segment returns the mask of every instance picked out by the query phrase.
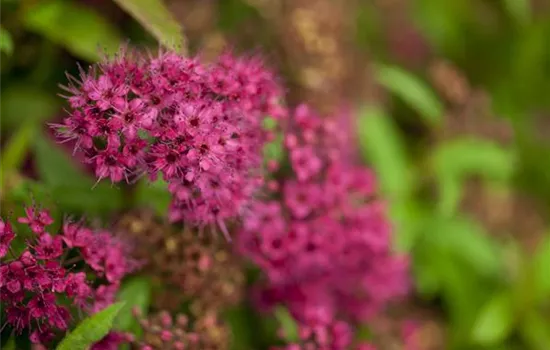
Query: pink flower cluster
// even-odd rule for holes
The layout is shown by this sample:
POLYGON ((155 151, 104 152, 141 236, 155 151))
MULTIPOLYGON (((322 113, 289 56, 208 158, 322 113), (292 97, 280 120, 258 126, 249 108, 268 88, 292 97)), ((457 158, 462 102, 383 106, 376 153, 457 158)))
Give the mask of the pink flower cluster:
MULTIPOLYGON (((19 218, 19 223, 27 224, 32 232, 32 237, 26 241, 27 248, 18 256, 13 256, 12 260, 1 263, 0 270, 0 290, 1 300, 7 316, 7 323, 18 333, 26 329, 31 332, 31 341, 38 344, 47 343, 53 339, 56 331, 66 331, 71 323, 71 309, 66 306, 88 313, 97 312, 113 302, 122 278, 137 267, 137 262, 128 258, 128 246, 105 231, 95 232, 75 222, 66 222, 58 235, 51 235, 46 228, 54 221, 47 211, 30 208, 26 208, 26 217, 19 218), (69 301, 69 305, 59 302, 63 299, 69 301)), ((3 258, 9 252, 13 255, 11 244, 15 234, 10 223, 0 219, 0 250, 3 258)))
POLYGON ((354 342, 354 333, 349 323, 342 321, 336 321, 322 326, 312 327, 302 324, 299 328, 299 335, 302 340, 301 343, 292 343, 282 347, 276 347, 272 350, 326 350, 341 349, 352 350, 376 350, 376 348, 370 344, 365 342, 354 342))
POLYGON ((80 82, 72 77, 67 96, 71 109, 70 116, 60 125, 54 125, 61 140, 76 140, 76 150, 83 152, 87 161, 93 164, 98 179, 110 178, 112 182, 128 181, 145 173, 155 180, 160 174, 168 183, 173 199, 169 215, 171 219, 201 226, 218 223, 235 216, 241 211, 257 188, 261 185, 261 153, 263 145, 271 136, 260 127, 264 116, 282 118, 286 111, 279 104, 283 93, 272 73, 265 69, 259 57, 237 58, 227 52, 211 65, 204 65, 196 58, 186 58, 171 52, 161 52, 155 57, 146 57, 123 50, 116 58, 92 68, 87 72, 81 71, 80 82))
POLYGON ((295 175, 274 181, 269 188, 280 189, 280 199, 256 202, 243 220, 243 228, 239 235, 239 250, 259 266, 267 277, 266 286, 262 293, 263 301, 269 304, 284 303, 305 330, 304 341, 314 338, 320 349, 348 349, 348 331, 338 332, 329 337, 331 326, 341 330, 348 329, 336 320, 349 322, 364 321, 381 309, 387 302, 405 293, 408 287, 407 259, 391 254, 391 226, 386 215, 385 205, 376 197, 375 175, 368 169, 355 165, 348 159, 349 151, 344 147, 347 142, 344 129, 335 127, 337 119, 322 120, 307 107, 302 105, 296 109, 285 130, 285 146, 289 156, 290 165, 295 175))

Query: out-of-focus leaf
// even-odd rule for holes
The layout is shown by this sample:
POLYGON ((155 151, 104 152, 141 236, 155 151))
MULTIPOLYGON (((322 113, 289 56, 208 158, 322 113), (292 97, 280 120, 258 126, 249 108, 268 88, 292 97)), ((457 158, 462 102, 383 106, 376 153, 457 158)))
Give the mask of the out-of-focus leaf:
POLYGON ((421 233, 426 215, 426 210, 420 206, 418 202, 414 200, 407 199, 391 203, 389 210, 390 217, 394 225, 394 244, 398 251, 409 252, 413 249, 421 234, 421 233))
POLYGON ((218 11, 219 15, 218 25, 221 30, 226 33, 237 30, 241 24, 247 22, 248 19, 253 18, 253 16, 257 15, 257 9, 248 2, 241 0, 226 0, 219 3, 218 11))
POLYGON ((438 249, 436 246, 430 245, 425 250, 426 255, 434 255, 432 265, 437 272, 437 276, 441 287, 441 296, 446 307, 445 308, 449 316, 450 326, 448 330, 449 348, 454 349, 469 349, 470 341, 471 327, 475 320, 477 312, 486 300, 487 288, 490 286, 468 265, 462 260, 453 255, 438 249))
POLYGON ((461 198, 463 181, 466 176, 471 175, 478 175, 488 180, 509 181, 513 175, 516 161, 516 157, 513 151, 505 149, 490 141, 470 138, 463 138, 446 142, 437 148, 433 154, 432 165, 439 185, 440 195, 440 200, 439 204, 441 212, 447 215, 453 214, 461 198))
MULTIPOLYGON (((49 209, 51 214, 51 210, 54 209, 54 204, 52 201, 52 196, 50 191, 45 184, 29 179, 23 178, 17 185, 10 189, 8 199, 16 202, 19 204, 30 204, 30 198, 31 198, 41 205, 49 209)), ((19 213, 16 213, 15 217, 18 217, 19 213)), ((24 214, 22 210, 20 214, 24 214)))
POLYGON ((299 340, 298 327, 296 322, 289 312, 286 308, 282 306, 275 307, 275 316, 279 322, 281 328, 283 332, 285 340, 289 342, 296 342, 299 340))
POLYGON ((490 276, 495 276, 500 272, 501 266, 500 254, 495 243, 489 238, 480 225, 473 221, 462 218, 451 218, 441 217, 433 220, 427 227, 428 233, 424 236, 434 245, 434 249, 456 256, 474 269, 478 274, 490 276))
POLYGON ((367 107, 361 113, 358 122, 359 141, 362 152, 367 159, 373 166, 377 174, 383 190, 390 199, 396 198, 400 198, 408 194, 412 187, 412 174, 407 160, 402 138, 390 116, 380 109, 376 107, 367 107))
POLYGON ((1 163, 0 168, 3 176, 17 170, 22 163, 32 143, 34 133, 35 134, 36 130, 35 126, 30 123, 26 123, 20 127, 15 134, 11 136, 1 153, 1 163))
POLYGON ((263 151, 265 161, 273 160, 276 161, 280 161, 283 157, 283 151, 284 153, 283 146, 283 136, 280 134, 276 136, 274 140, 266 144, 263 151))
POLYGON ((479 174, 486 178, 508 180, 513 175, 515 163, 515 154, 510 150, 504 148, 488 140, 468 138, 462 138, 456 140, 450 141, 441 145, 434 154, 434 168, 438 174, 451 174, 459 176, 470 174, 479 174))
MULTIPOLYGON (((356 14, 356 37, 358 44, 366 49, 369 48, 373 48, 378 49, 384 37, 383 34, 384 27, 382 25, 382 17, 375 4, 369 2, 365 2, 360 5, 356 14)), ((380 50, 372 50, 377 52, 380 50)))
POLYGON ((262 120, 262 127, 266 130, 274 130, 276 129, 278 125, 277 120, 273 118, 268 116, 262 120))
POLYGON ((123 301, 111 305, 88 318, 84 320, 70 333, 61 341, 56 350, 83 350, 88 349, 90 345, 102 339, 111 329, 115 318, 124 305, 123 301))
POLYGON ((378 65, 375 70, 376 78, 377 82, 406 102, 424 118, 429 124, 436 124, 440 122, 443 115, 443 105, 429 86, 412 74, 400 68, 382 65, 378 65))
POLYGON ((438 203, 440 212, 447 215, 451 215, 455 212, 462 197, 463 189, 463 184, 461 179, 449 176, 450 177, 440 177, 438 180, 439 184, 439 194, 440 198, 438 203))
POLYGON ((441 284, 440 279, 436 272, 432 268, 432 262, 426 264, 423 260, 418 262, 415 262, 414 267, 415 286, 419 293, 424 296, 433 297, 439 292, 441 288, 441 284))
POLYGON ((442 2, 438 0, 417 0, 411 4, 413 7, 414 16, 424 35, 428 38, 430 42, 438 51, 442 51, 446 53, 453 53, 463 49, 465 38, 463 25, 468 20, 467 16, 472 4, 468 1, 448 1, 442 2))
POLYGON ((186 54, 187 46, 182 27, 172 16, 161 0, 114 0, 118 5, 132 16, 150 33, 164 46, 180 51, 182 54, 186 54))
POLYGON ((93 181, 89 178, 73 164, 69 154, 64 153, 54 144, 43 135, 38 135, 35 139, 34 147, 36 158, 36 163, 40 177, 46 183, 53 186, 63 186, 68 187, 72 186, 89 185, 90 190, 93 185, 93 181))
POLYGON ((15 336, 11 336, 8 341, 9 342, 5 343, 2 347, 2 350, 16 350, 15 336))
POLYGON ((151 299, 151 282, 148 278, 141 276, 135 276, 124 282, 119 291, 117 297, 117 301, 125 302, 124 306, 120 311, 115 320, 114 327, 123 331, 128 331, 137 336, 141 333, 141 328, 136 318, 133 314, 133 309, 137 308, 143 316, 146 316, 151 299))
POLYGON ((373 338, 373 333, 369 326, 365 324, 362 324, 358 326, 356 338, 358 339, 356 340, 363 341, 372 340, 373 338))
POLYGON ((275 139, 265 145, 263 151, 264 157, 264 161, 272 160, 279 161, 283 158, 283 137, 281 133, 277 133, 277 126, 278 124, 276 120, 270 117, 266 117, 268 118, 263 119, 262 125, 265 130, 269 130, 275 133, 275 139))
POLYGON ((114 211, 120 209, 123 205, 122 193, 118 188, 114 187, 107 183, 101 183, 95 187, 80 185, 65 186, 61 185, 53 186, 51 190, 56 203, 65 210, 77 211, 84 215, 95 216, 112 213, 114 211))
POLYGON ((154 209, 158 215, 163 216, 167 213, 171 199, 171 195, 168 189, 168 184, 162 179, 158 179, 154 182, 146 181, 141 181, 136 188, 136 204, 154 209))
POLYGON ((520 334, 522 338, 529 347, 527 348, 534 350, 546 350, 550 348, 550 325, 548 320, 544 319, 542 315, 534 311, 532 311, 526 315, 526 317, 520 322, 520 334))
POLYGON ((545 238, 541 241, 533 259, 533 275, 535 286, 535 295, 538 301, 550 300, 550 236, 548 233, 545 238))
POLYGON ((7 54, 7 55, 11 55, 13 52, 13 42, 10 33, 6 30, 4 28, 0 27, 0 52, 3 52, 7 54))
POLYGON ((503 0, 504 5, 510 16, 518 25, 523 25, 527 24, 530 20, 531 14, 531 6, 529 0, 503 0))
POLYGON ((35 148, 36 162, 38 173, 42 181, 50 188, 52 195, 57 203, 65 209, 70 209, 79 211, 87 215, 96 214, 107 213, 121 207, 122 205, 122 192, 112 185, 106 182, 99 183, 94 188, 95 180, 76 167, 69 155, 65 153, 43 135, 38 135, 35 140, 35 148))
POLYGON ((250 315, 245 307, 241 306, 231 308, 224 313, 224 318, 227 323, 231 328, 232 340, 230 348, 236 350, 252 350, 252 340, 254 336, 253 332, 248 321, 250 315))
POLYGON ((27 122, 31 122, 37 125, 41 123, 46 119, 55 114, 58 108, 58 104, 54 96, 49 92, 36 88, 29 84, 16 84, 3 87, 0 99, 1 101, 0 109, 1 113, 1 124, 3 128, 10 129, 19 127, 23 121, 27 122))
POLYGON ((60 0, 47 0, 37 2, 27 10, 22 20, 27 28, 46 37, 50 40, 64 47, 73 54, 88 61, 98 61, 101 57, 101 49, 110 54, 115 53, 118 49, 121 42, 121 36, 115 27, 91 8, 84 6, 72 1, 60 0))
POLYGON ((472 341, 480 345, 488 346, 497 344, 505 340, 510 334, 513 328, 515 321, 514 309, 511 297, 508 293, 500 293, 493 296, 481 310, 473 326, 472 335, 472 341))

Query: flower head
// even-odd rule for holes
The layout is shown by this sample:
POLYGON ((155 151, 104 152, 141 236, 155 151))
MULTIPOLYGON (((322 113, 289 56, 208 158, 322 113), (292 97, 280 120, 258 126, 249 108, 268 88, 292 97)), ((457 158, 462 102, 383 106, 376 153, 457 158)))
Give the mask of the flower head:
POLYGON ((240 214, 258 188, 261 163, 261 150, 269 135, 260 127, 265 116, 284 117, 285 113, 279 104, 283 93, 275 78, 258 57, 238 58, 227 52, 211 65, 204 65, 195 58, 186 58, 171 52, 161 52, 155 57, 147 58, 124 50, 113 60, 104 62, 86 72, 81 72, 80 81, 70 77, 71 85, 65 88, 72 113, 61 125, 54 125, 61 140, 76 140, 76 150, 84 153, 87 162, 94 166, 98 179, 109 178, 112 182, 129 181, 142 174, 148 174, 152 180, 161 175, 168 182, 174 199, 170 211, 170 219, 200 226, 217 225, 224 229, 222 222, 240 214))
MULTIPOLYGON (((114 301, 114 294, 118 288, 120 280, 137 266, 135 261, 129 258, 127 246, 119 239, 104 231, 98 233, 86 228, 80 223, 66 222, 61 231, 56 235, 45 232, 45 226, 54 223, 47 211, 36 208, 26 208, 27 217, 17 220, 22 223, 26 223, 35 235, 26 241, 27 247, 20 255, 0 266, 0 293, 7 316, 6 320, 18 333, 28 328, 32 343, 47 344, 61 332, 67 330, 72 324, 72 311, 77 309, 81 313, 90 313, 98 311, 114 301), (92 286, 86 274, 95 274, 95 281, 92 286), (72 262, 83 261, 85 263, 76 265, 72 262), (113 297, 108 297, 101 294, 108 294, 113 297), (106 289, 110 293, 103 293, 106 289)), ((8 246, 15 234, 8 223, 2 220, 1 224, 2 242, 8 246)))
POLYGON ((391 250, 391 226, 388 220, 384 204, 376 195, 375 176, 370 170, 354 164, 354 160, 347 157, 350 153, 343 143, 333 139, 331 122, 320 118, 305 106, 299 106, 288 122, 285 132, 285 142, 293 174, 278 179, 282 191, 278 200, 257 201, 245 217, 239 237, 239 250, 262 269, 266 277, 260 296, 265 306, 281 303, 286 306, 308 335, 303 338, 306 345, 311 339, 323 349, 348 349, 350 328, 345 324, 367 320, 379 311, 390 301, 406 293, 408 287, 406 258, 394 255, 391 250))

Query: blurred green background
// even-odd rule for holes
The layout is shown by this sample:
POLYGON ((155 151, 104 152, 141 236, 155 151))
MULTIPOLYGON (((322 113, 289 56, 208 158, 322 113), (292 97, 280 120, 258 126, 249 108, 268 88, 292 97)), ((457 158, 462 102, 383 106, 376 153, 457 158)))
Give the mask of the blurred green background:
MULTIPOLYGON (((92 192, 93 173, 71 158, 71 150, 55 143, 46 123, 57 121, 65 115, 58 85, 66 83, 65 73, 77 74, 77 62, 83 66, 101 59, 102 52, 114 53, 122 42, 157 51, 157 42, 184 52, 199 53, 208 60, 228 45, 236 50, 261 52, 281 74, 288 89, 288 105, 304 100, 327 114, 345 104, 357 110, 358 140, 363 158, 376 169, 396 227, 395 249, 411 253, 414 293, 396 315, 386 315, 387 320, 415 319, 419 326, 419 349, 550 349, 550 243, 548 213, 550 202, 550 1, 541 0, 340 0, 175 0, 163 2, 152 0, 1 0, 1 196, 3 216, 33 198, 38 202, 53 205, 62 212, 106 219, 130 206, 151 202, 161 214, 169 200, 162 186, 139 186, 135 197, 129 200, 120 189, 101 182, 92 192)), ((247 311, 236 312, 233 322, 238 349, 254 348, 246 323, 247 311)))

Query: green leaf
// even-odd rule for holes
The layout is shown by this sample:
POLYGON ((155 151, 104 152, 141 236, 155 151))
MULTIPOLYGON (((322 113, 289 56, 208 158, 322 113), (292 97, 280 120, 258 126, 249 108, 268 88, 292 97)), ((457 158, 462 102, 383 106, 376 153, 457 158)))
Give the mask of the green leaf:
POLYGON ((112 185, 106 182, 99 183, 94 187, 95 181, 92 177, 76 167, 76 160, 71 159, 69 154, 64 152, 44 135, 38 135, 35 140, 34 147, 36 158, 36 164, 39 175, 41 179, 50 189, 55 199, 63 209, 77 210, 87 215, 107 213, 122 207, 122 191, 120 191, 112 185))
POLYGON ((377 65, 375 71, 375 75, 377 82, 393 93, 407 103, 423 117, 429 124, 436 124, 440 122, 442 118, 444 109, 442 104, 430 87, 412 74, 400 68, 383 65, 377 65))
POLYGON ((99 183, 96 187, 81 185, 69 185, 71 186, 57 185, 52 187, 51 192, 57 203, 64 211, 74 211, 87 216, 98 216, 103 214, 107 215, 122 208, 123 204, 123 193, 117 188, 107 183, 99 183))
POLYGON ((464 48, 466 39, 464 32, 464 25, 468 18, 472 3, 468 1, 447 1, 443 2, 439 0, 418 0, 411 3, 414 16, 419 27, 437 52, 452 53, 460 52, 460 50, 464 48))
POLYGON ((9 32, 3 28, 1 26, 0 28, 0 52, 3 52, 7 54, 7 55, 11 55, 13 52, 13 41, 11 36, 9 32))
POLYGON ((44 135, 39 135, 35 138, 34 149, 36 157, 36 163, 40 177, 45 183, 54 186, 89 186, 90 190, 93 185, 92 179, 74 165, 69 153, 64 152, 44 135))
POLYGON ((358 122, 359 141, 362 152, 367 159, 373 166, 378 175, 382 189, 387 196, 391 199, 396 198, 400 198, 409 193, 412 188, 412 173, 406 155, 402 137, 390 116, 380 109, 376 107, 367 107, 361 113, 358 122))
POLYGON ((0 167, 3 175, 10 173, 17 170, 24 160, 30 148, 36 130, 35 126, 29 123, 24 123, 11 137, 3 148, 1 155, 1 163, 0 167))
POLYGON ((481 310, 473 326, 472 339, 476 344, 487 346, 499 344, 505 340, 510 334, 513 328, 515 319, 513 304, 510 295, 506 293, 501 293, 492 297, 481 310))
POLYGON ((394 243, 397 250, 404 252, 410 252, 414 247, 421 235, 423 226, 427 215, 431 215, 431 212, 427 214, 427 210, 420 205, 419 202, 413 199, 405 199, 391 203, 389 210, 390 217, 394 225, 394 243))
POLYGON ((374 338, 373 333, 373 332, 369 327, 367 324, 360 324, 358 327, 357 332, 356 339, 360 341, 369 341, 373 339, 374 338))
POLYGON ((230 349, 237 350, 249 350, 253 349, 252 343, 255 335, 249 321, 253 315, 251 310, 242 306, 232 307, 224 311, 223 319, 224 318, 231 330, 232 338, 230 349))
POLYGON ((2 347, 2 350, 16 350, 15 336, 11 336, 8 341, 9 342, 5 343, 2 347))
POLYGON ((23 23, 28 29, 44 36, 50 40, 64 47, 76 56, 89 61, 97 61, 101 59, 101 49, 110 54, 115 53, 119 48, 121 41, 121 37, 117 29, 93 9, 71 1, 61 0, 48 0, 38 2, 26 11, 23 18, 23 23))
POLYGON ((507 182, 513 177, 516 161, 516 156, 513 151, 503 148, 492 141, 472 138, 461 138, 444 143, 435 150, 432 157, 432 166, 436 176, 440 193, 439 205, 441 213, 448 215, 454 213, 461 199, 463 182, 468 175, 478 175, 487 180, 492 180, 502 182, 507 182))
POLYGON ((115 328, 124 331, 128 331, 135 335, 142 329, 133 314, 133 309, 138 308, 142 315, 146 316, 151 299, 151 282, 148 278, 141 276, 135 276, 124 282, 121 287, 116 298, 118 301, 125 302, 124 306, 120 311, 115 320, 115 328))
POLYGON ((174 50, 179 50, 182 54, 186 54, 187 46, 186 40, 183 34, 183 29, 177 21, 172 16, 161 0, 114 0, 119 6, 133 17, 155 38, 163 45, 174 50))
POLYGON ((115 318, 124 305, 124 302, 113 304, 99 312, 84 320, 70 333, 61 341, 56 350, 85 350, 94 343, 102 339, 111 329, 115 318))
POLYGON ((442 252, 446 255, 453 255, 459 258, 466 264, 473 268, 477 274, 488 276, 497 276, 500 272, 502 266, 500 252, 494 241, 484 232, 483 227, 476 222, 464 218, 456 217, 452 218, 442 217, 437 217, 427 227, 428 233, 424 236, 434 244, 434 248, 442 252))
POLYGON ((282 160, 284 155, 283 140, 283 135, 278 133, 274 140, 264 145, 263 153, 264 155, 264 161, 274 160, 278 162, 282 160))
POLYGON ((148 181, 140 181, 137 186, 136 193, 136 204, 154 209, 158 215, 163 216, 167 213, 171 199, 171 195, 168 190, 168 184, 162 179, 158 179, 154 182, 148 181))
POLYGON ((278 125, 277 120, 271 117, 267 117, 262 120, 262 127, 267 130, 274 130, 276 129, 278 125))
POLYGON ((546 350, 550 348, 550 323, 542 315, 532 310, 522 321, 520 325, 520 335, 531 350, 546 350))
POLYGON ((299 341, 298 327, 296 322, 289 312, 285 307, 281 306, 277 306, 274 311, 276 319, 278 320, 284 335, 285 340, 289 342, 295 342, 299 341))
POLYGON ((264 145, 263 153, 264 159, 264 163, 270 160, 281 161, 284 155, 283 140, 283 136, 281 132, 277 129, 278 125, 277 121, 270 117, 265 117, 262 122, 262 126, 265 130, 269 130, 276 134, 274 140, 264 145))
POLYGON ((550 235, 547 233, 543 240, 541 241, 533 259, 533 274, 535 286, 535 295, 538 301, 550 300, 550 235))
POLYGON ((29 83, 20 83, 18 84, 11 84, 2 89, 0 110, 2 127, 9 129, 14 129, 20 126, 23 120, 37 124, 41 124, 47 119, 52 117, 58 110, 58 103, 54 96, 51 92, 36 88, 29 83))
POLYGON ((530 1, 526 0, 503 0, 506 9, 512 19, 519 25, 525 25, 529 23, 531 15, 531 8, 530 1))

